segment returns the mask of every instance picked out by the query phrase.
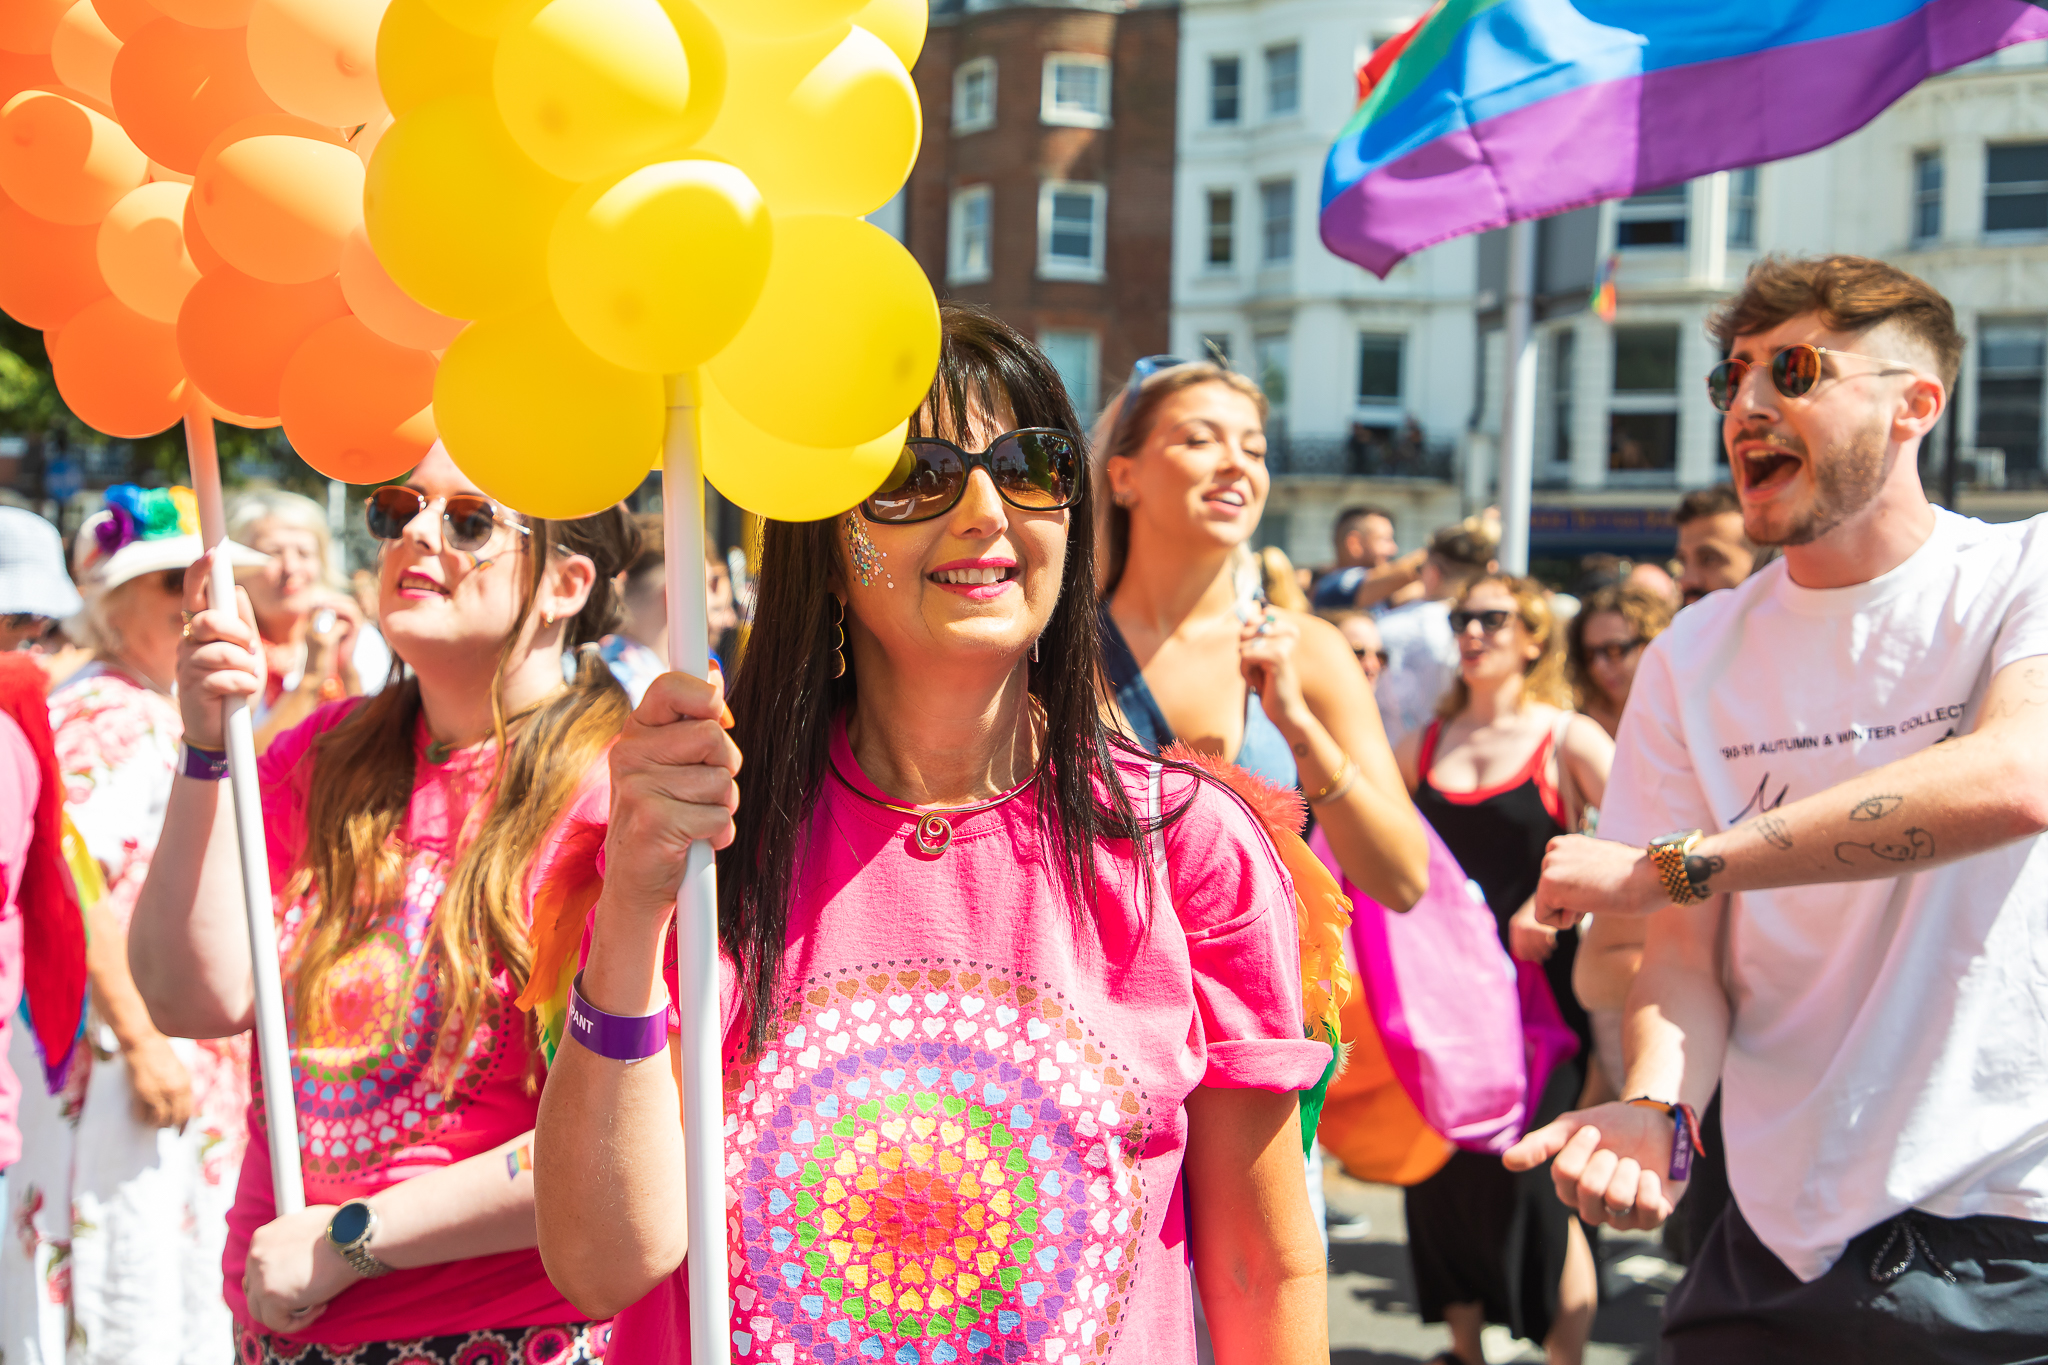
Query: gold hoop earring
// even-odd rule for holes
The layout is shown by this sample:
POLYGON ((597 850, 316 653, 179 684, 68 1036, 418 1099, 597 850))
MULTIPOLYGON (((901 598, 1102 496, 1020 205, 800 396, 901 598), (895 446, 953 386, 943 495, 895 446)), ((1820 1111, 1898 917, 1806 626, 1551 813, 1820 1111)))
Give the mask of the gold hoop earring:
POLYGON ((844 628, 845 612, 844 603, 834 595, 832 599, 837 609, 837 615, 834 623, 835 641, 832 652, 833 664, 832 679, 842 678, 846 672, 846 662, 844 654, 845 639, 844 628))

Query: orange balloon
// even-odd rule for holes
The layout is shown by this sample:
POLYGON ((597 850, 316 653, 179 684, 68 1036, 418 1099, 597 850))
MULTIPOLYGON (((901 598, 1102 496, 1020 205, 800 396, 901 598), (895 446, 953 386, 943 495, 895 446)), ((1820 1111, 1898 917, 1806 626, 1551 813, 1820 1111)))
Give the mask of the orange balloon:
POLYGON ((96 223, 121 196, 146 181, 147 160, 118 124, 74 99, 50 91, 32 90, 19 93, 0 107, 0 187, 27 211, 54 222, 78 225, 96 223))
POLYGON ((419 462, 436 438, 432 409, 433 383, 438 363, 427 351, 404 348, 375 335, 353 316, 325 323, 308 337, 286 365, 282 389, 283 429, 297 452, 320 473, 349 483, 374 483, 395 477, 419 462))
POLYGON ((110 436, 132 439, 153 435, 178 422, 189 403, 189 387, 172 326, 142 317, 111 296, 86 306, 48 339, 49 353, 59 394, 74 414, 86 424, 110 436))
POLYGON ((99 270, 114 295, 136 312, 155 321, 175 324, 185 297, 201 276, 184 242, 183 217, 190 189, 174 182, 153 182, 132 191, 113 207, 98 228, 96 245, 99 270))
POLYGON ((373 333, 399 346, 428 351, 443 350, 467 324, 429 309, 410 298, 389 278, 370 245, 366 229, 358 225, 351 233, 342 250, 339 278, 343 293, 356 317, 373 333))
POLYGON ((241 121, 223 132, 202 155, 194 185, 200 222, 211 244, 230 265, 258 279, 281 284, 304 283, 336 274, 344 240, 362 217, 363 164, 345 144, 338 131, 287 115, 269 115, 241 121))
POLYGON ((152 181, 170 181, 189 186, 193 183, 194 176, 174 171, 152 160, 149 164, 149 174, 152 181))
POLYGON ((290 357, 317 327, 349 311, 337 281, 331 278, 304 284, 274 284, 258 281, 228 266, 203 276, 186 298, 177 323, 178 350, 193 381, 210 401, 229 410, 265 419, 279 415, 282 374, 290 357))
POLYGON ((91 0, 76 0, 60 21, 53 36, 50 56, 55 71, 64 84, 103 103, 111 103, 110 82, 112 63, 122 44, 100 18, 91 0))
POLYGON ((94 0, 94 5, 102 21, 124 43, 143 27, 161 17, 163 13, 147 0, 94 0))
POLYGON ((69 6, 71 0, 6 0, 0 6, 0 50, 21 54, 40 54, 49 52, 55 29, 69 6))
POLYGON ((151 0, 156 8, 165 15, 187 25, 212 30, 237 30, 245 28, 249 21, 252 5, 250 0, 151 0))
POLYGON ((301 117, 341 127, 355 127, 384 113, 375 60, 378 31, 388 0, 254 0, 246 37, 250 64, 260 84, 281 107, 301 117))
POLYGON ((259 418, 231 412, 213 403, 196 390, 192 390, 193 410, 204 415, 209 415, 215 420, 254 430, 279 428, 282 424, 280 417, 259 418))
POLYGON ((200 158, 214 138, 241 119, 280 112, 259 87, 249 67, 243 32, 192 27, 167 18, 149 23, 124 44, 114 63, 111 84, 114 105, 121 121, 149 157, 175 171, 195 175, 200 158))
POLYGON ((62 85, 48 55, 23 55, 0 50, 0 105, 25 89, 62 85))
POLYGON ((97 228, 54 224, 28 213, 0 195, 0 308, 23 324, 47 331, 55 330, 91 302, 106 295, 109 289, 99 270, 95 247, 97 228))
POLYGON ((182 233, 185 246, 195 265, 203 275, 229 268, 207 239, 198 221, 196 197, 188 196, 182 214, 182 233))

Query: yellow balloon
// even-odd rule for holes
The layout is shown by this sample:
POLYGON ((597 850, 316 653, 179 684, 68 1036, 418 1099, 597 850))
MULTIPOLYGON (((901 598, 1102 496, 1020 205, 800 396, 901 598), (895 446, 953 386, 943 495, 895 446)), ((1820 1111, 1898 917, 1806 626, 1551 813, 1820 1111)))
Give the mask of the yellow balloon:
POLYGON ((627 368, 661 375, 697 368, 730 342, 758 301, 769 267, 774 232, 764 202, 745 174, 727 163, 705 160, 660 162, 580 190, 560 212, 549 244, 548 273, 554 299, 570 329, 599 356, 627 368))
POLYGON ((455 95, 431 102, 402 117, 384 134, 371 159, 364 190, 365 221, 372 245, 391 278, 418 302, 447 316, 468 319, 504 316, 537 302, 545 290, 545 246, 556 215, 574 186, 547 174, 521 153, 504 129, 490 100, 481 95, 455 95))
POLYGON ((598 358, 573 337, 551 305, 543 303, 518 314, 474 324, 458 335, 441 359, 433 390, 434 417, 450 454, 486 493, 523 513, 550 519, 591 515, 626 497, 641 482, 659 454, 665 417, 664 387, 661 378, 627 371, 598 358))
POLYGON ((393 114, 401 116, 439 97, 458 93, 490 93, 494 47, 492 42, 456 27, 431 8, 425 0, 392 0, 378 30, 376 49, 377 75, 385 103, 393 114))
POLYGON ((929 0, 870 0, 851 18, 854 24, 875 34, 889 46, 906 68, 914 68, 926 38, 929 18, 929 0))
POLYGON ((773 257, 759 303, 732 343, 705 367, 729 402, 752 423, 789 441, 821 447, 849 447, 880 437, 922 405, 938 364, 940 318, 930 282, 909 252, 880 229, 856 219, 817 215, 776 218, 773 257))
POLYGON ((698 0, 709 17, 724 31, 770 37, 788 37, 817 32, 845 22, 862 7, 864 0, 698 0))
POLYGON ((740 415, 707 376, 699 376, 700 434, 704 475, 729 501, 760 516, 783 521, 812 521, 835 516, 855 506, 882 485, 903 453, 907 420, 876 439, 851 448, 827 449, 795 444, 763 431, 740 415))
POLYGON ((657 0, 554 0, 531 18, 509 30, 500 41, 494 63, 494 88, 498 109, 516 143, 545 170, 577 183, 640 164, 669 147, 691 142, 710 124, 707 116, 691 127, 691 65, 678 32, 657 0))
POLYGON ((547 0, 427 0, 428 4, 447 22, 471 35, 494 40, 541 8, 547 0))
POLYGON ((867 214, 887 203, 903 185, 916 158, 921 134, 921 115, 915 88, 902 62, 878 36, 857 27, 811 65, 802 62, 819 45, 813 39, 729 42, 729 98, 700 147, 745 169, 778 215, 804 213, 867 214))

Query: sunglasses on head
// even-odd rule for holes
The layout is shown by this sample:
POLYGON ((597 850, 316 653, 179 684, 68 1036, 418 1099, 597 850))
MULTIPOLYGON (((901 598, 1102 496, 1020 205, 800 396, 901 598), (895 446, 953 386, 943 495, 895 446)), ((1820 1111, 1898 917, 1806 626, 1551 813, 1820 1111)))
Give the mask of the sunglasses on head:
POLYGON ((1585 651, 1589 659, 1600 660, 1610 664, 1619 663, 1648 643, 1642 638, 1638 637, 1628 641, 1585 646, 1585 651))
MULTIPOLYGON (((1918 369, 1903 362, 1800 343, 1781 349, 1770 360, 1768 370, 1773 384, 1782 396, 1793 399, 1804 397, 1814 389, 1824 376, 1822 357, 1828 356, 1869 361, 1889 368, 1872 373, 1882 375, 1919 373, 1918 369)), ((1729 412, 1734 405, 1736 396, 1755 362, 1731 358, 1720 362, 1709 371, 1706 381, 1711 402, 1720 411, 1729 412)))
POLYGON ((1001 435, 982 452, 970 452, 953 442, 933 437, 909 438, 889 481, 860 505, 866 520, 877 523, 908 524, 933 519, 951 510, 960 500, 973 468, 984 468, 1004 502, 1023 511, 1055 511, 1073 506, 1080 496, 1084 474, 1079 442, 1070 434, 1049 428, 1026 428, 1001 435))
POLYGON ((1505 609, 1492 609, 1473 612, 1460 609, 1450 612, 1449 622, 1455 634, 1463 635, 1474 622, 1478 623, 1486 634, 1496 633, 1504 628, 1515 613, 1505 609))
POLYGON ((379 488, 365 500, 367 526, 372 535, 384 540, 401 539, 407 526, 437 501, 441 506, 447 546, 461 552, 475 553, 489 543, 498 525, 530 537, 530 529, 502 513, 490 499, 474 494, 457 494, 431 500, 410 487, 395 485, 379 488))

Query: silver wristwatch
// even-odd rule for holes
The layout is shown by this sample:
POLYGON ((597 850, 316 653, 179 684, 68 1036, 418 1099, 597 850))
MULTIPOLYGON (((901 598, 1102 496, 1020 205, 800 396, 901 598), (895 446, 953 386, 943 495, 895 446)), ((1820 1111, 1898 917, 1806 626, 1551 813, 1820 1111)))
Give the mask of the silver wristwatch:
POLYGON ((378 1227, 378 1215, 366 1200, 349 1200, 338 1208, 328 1224, 325 1235, 330 1244, 356 1274, 366 1279, 380 1277, 394 1269, 378 1260, 367 1248, 378 1227))

